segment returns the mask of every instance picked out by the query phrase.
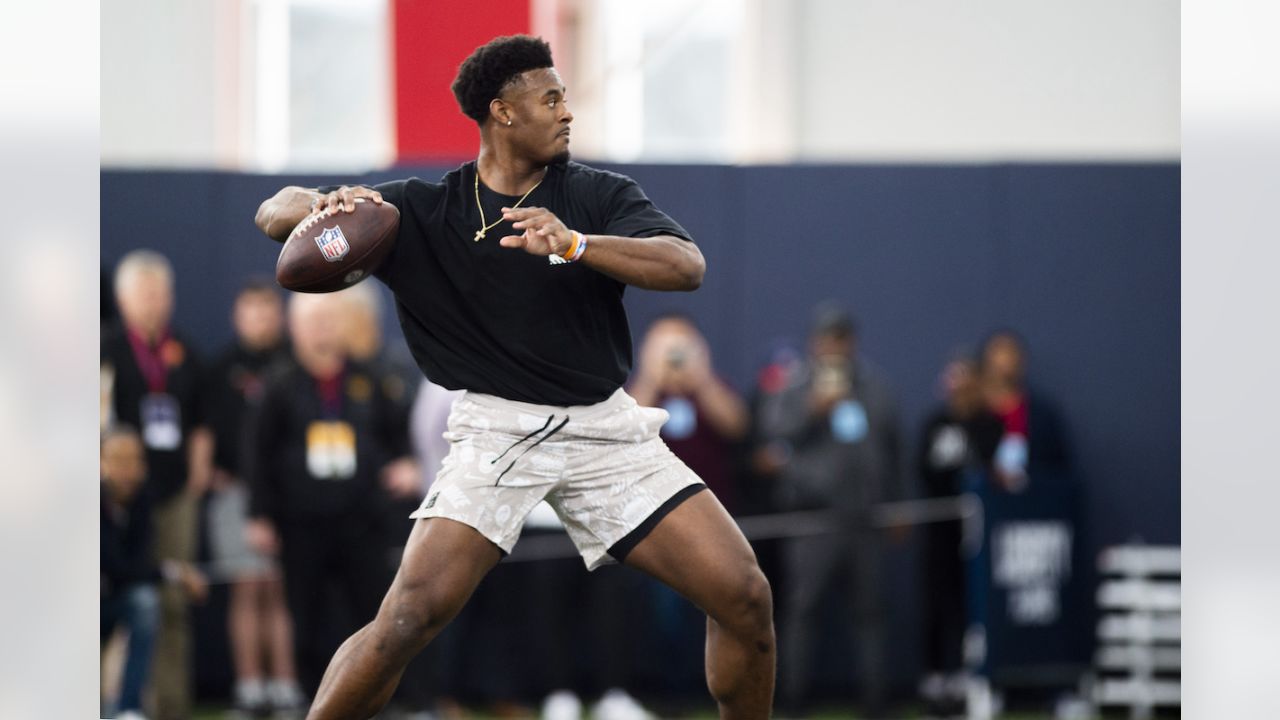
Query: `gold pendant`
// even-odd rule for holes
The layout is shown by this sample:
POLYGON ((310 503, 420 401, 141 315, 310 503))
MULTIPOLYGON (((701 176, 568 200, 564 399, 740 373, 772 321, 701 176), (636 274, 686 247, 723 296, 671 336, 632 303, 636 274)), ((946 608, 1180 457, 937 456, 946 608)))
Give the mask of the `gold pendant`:
POLYGON ((473 241, 478 242, 485 237, 486 231, 483 229, 476 231, 473 241))

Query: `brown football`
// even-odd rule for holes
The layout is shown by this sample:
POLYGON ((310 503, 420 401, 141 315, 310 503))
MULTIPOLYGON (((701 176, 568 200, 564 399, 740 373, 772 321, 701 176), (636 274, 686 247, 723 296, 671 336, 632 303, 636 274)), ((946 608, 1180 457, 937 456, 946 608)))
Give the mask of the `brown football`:
POLYGON ((319 293, 338 291, 362 281, 375 271, 393 247, 399 226, 400 212, 389 203, 378 204, 361 198, 355 200, 355 212, 332 212, 325 210, 311 214, 295 227, 281 249, 276 266, 276 278, 281 287, 298 292, 319 293))

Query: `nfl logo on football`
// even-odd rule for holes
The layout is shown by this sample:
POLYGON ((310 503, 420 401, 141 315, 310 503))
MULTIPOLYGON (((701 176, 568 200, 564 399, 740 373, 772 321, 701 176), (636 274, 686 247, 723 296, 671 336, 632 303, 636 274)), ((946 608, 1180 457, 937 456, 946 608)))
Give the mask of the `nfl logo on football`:
POLYGON ((315 241, 326 261, 333 262, 341 260, 349 251, 350 247, 340 227, 336 226, 331 228, 325 228, 320 235, 316 236, 315 241))

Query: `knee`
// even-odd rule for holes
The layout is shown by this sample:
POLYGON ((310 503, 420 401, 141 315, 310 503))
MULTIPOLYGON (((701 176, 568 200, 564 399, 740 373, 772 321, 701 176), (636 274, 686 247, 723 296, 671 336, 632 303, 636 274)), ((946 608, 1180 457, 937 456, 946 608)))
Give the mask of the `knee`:
POLYGON ((772 592, 769 582, 757 565, 752 563, 748 568, 744 569, 733 583, 724 612, 712 618, 722 625, 753 637, 771 636, 773 628, 773 609, 772 592))
POLYGON ((461 604, 461 599, 455 599, 450 594, 423 584, 394 587, 379 613, 378 620, 383 629, 383 635, 398 649, 411 649, 415 652, 441 631, 457 612, 461 604))
POLYGON ((391 610, 383 620, 384 633, 379 644, 380 648, 396 652, 415 652, 432 638, 432 618, 429 610, 422 608, 406 608, 402 607, 391 610))

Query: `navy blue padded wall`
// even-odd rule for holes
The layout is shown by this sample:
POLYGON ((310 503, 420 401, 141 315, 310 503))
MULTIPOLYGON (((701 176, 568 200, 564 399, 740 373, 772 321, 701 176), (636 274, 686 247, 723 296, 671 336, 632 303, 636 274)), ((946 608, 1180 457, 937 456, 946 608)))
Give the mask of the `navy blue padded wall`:
MULTIPOLYGON (((704 166, 609 166, 637 178, 651 198, 693 232, 709 261, 705 287, 691 295, 627 291, 636 337, 659 311, 680 310, 693 314, 705 328, 722 374, 744 391, 775 341, 803 342, 811 306, 825 297, 846 302, 862 319, 862 349, 891 375, 903 404, 905 433, 911 439, 935 396, 936 373, 949 352, 1003 323, 1019 328, 1032 343, 1034 379, 1061 404, 1073 442, 1094 546, 1140 535, 1151 541, 1179 541, 1179 166, 1165 165, 708 167, 704 166)), ((102 175, 102 263, 109 268, 127 249, 149 245, 172 257, 180 279, 176 321, 207 351, 229 340, 228 303, 247 274, 271 274, 278 247, 258 234, 251 220, 259 202, 284 184, 332 183, 353 178, 264 176, 201 172, 104 171, 102 175)), ((354 178, 367 183, 411 174, 437 179, 442 168, 413 168, 354 178)))
POLYGON ((1021 166, 1007 169, 1007 271, 1004 276, 1001 320, 1024 331, 1033 351, 1032 366, 1041 384, 1054 393, 1065 414, 1083 491, 1084 512, 1093 545, 1105 545, 1137 538, 1160 542, 1180 542, 1180 175, 1177 167, 1021 166))

